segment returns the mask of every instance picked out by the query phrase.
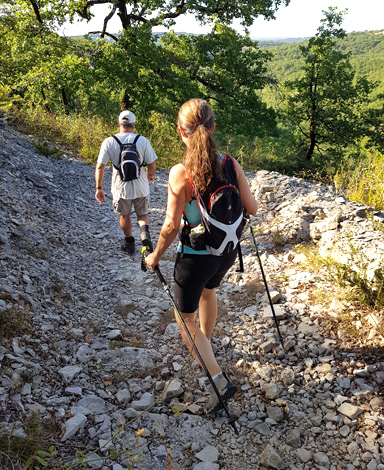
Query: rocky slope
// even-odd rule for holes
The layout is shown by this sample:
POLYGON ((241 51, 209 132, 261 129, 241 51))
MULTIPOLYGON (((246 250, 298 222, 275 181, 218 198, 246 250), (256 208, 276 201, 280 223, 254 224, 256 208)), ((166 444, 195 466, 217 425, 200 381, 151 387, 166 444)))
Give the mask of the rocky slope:
MULTIPOLYGON (((87 455, 85 467, 104 470, 139 469, 221 470, 276 469, 384 470, 383 404, 384 360, 380 353, 382 345, 380 311, 363 321, 357 314, 352 323, 358 334, 352 340, 345 328, 335 329, 329 320, 349 312, 352 306, 339 302, 323 273, 306 270, 294 245, 315 240, 322 252, 346 261, 351 240, 368 258, 367 270, 375 271, 383 255, 383 232, 375 230, 372 220, 366 217, 367 208, 349 202, 329 188, 274 173, 247 174, 251 187, 263 206, 252 224, 285 347, 284 351, 276 331, 249 230, 245 231, 242 247, 245 273, 238 273, 236 263, 218 290, 220 313, 213 343, 219 362, 239 386, 239 394, 228 405, 240 435, 236 435, 224 412, 215 416, 204 414, 207 382, 197 363, 188 357, 172 315, 169 298, 154 273, 140 271, 140 254, 130 257, 120 251, 121 232, 111 206, 108 171, 106 177, 107 202, 101 207, 94 198, 94 168, 67 156, 55 161, 38 154, 27 138, 5 126, 0 129, 0 339, 0 432, 27 441, 30 437, 30 417, 39 418, 42 446, 53 445, 57 454, 48 460, 48 468, 57 469, 76 464, 76 452, 87 455), (321 284, 335 298, 327 310, 311 302, 313 290, 321 284)), ((156 240, 166 211, 167 173, 159 170, 151 190, 151 230, 156 240)), ((175 245, 164 255, 160 268, 171 288, 175 245)), ((0 448, 0 468, 23 468, 10 451, 0 448)))

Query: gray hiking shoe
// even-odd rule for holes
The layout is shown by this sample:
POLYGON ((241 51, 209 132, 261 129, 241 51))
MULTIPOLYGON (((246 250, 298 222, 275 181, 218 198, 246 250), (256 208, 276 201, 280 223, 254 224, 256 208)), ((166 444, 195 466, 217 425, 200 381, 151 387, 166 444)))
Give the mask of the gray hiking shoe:
MULTIPOLYGON (((225 402, 234 396, 237 391, 237 388, 235 384, 229 380, 225 373, 222 373, 214 383, 223 401, 225 402)), ((211 384, 210 383, 209 388, 210 394, 206 408, 207 413, 216 412, 223 408, 223 406, 211 384)))

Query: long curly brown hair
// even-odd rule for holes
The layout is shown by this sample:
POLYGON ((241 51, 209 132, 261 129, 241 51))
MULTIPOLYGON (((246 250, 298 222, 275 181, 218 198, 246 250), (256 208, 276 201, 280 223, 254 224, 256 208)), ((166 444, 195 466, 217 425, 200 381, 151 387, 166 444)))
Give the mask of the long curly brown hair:
POLYGON ((192 179, 198 191, 202 193, 205 191, 212 178, 217 179, 221 181, 222 177, 221 166, 218 159, 217 152, 217 147, 213 135, 211 131, 214 124, 214 116, 211 107, 204 100, 195 98, 188 101, 181 106, 178 116, 178 123, 185 132, 188 137, 188 143, 184 157, 184 164, 192 179))

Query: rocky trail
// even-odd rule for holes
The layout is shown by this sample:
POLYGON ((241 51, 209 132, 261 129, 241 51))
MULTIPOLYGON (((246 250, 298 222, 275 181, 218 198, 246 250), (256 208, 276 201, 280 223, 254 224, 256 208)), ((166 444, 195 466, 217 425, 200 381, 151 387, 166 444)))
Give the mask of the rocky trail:
MULTIPOLYGON (((218 290, 220 314, 212 343, 219 362, 240 389, 229 408, 240 434, 236 436, 224 413, 205 415, 207 381, 198 364, 189 358, 173 317, 170 300, 154 273, 141 271, 139 249, 132 258, 120 251, 121 231, 111 205, 108 170, 105 179, 106 202, 100 207, 94 197, 94 168, 67 155, 54 161, 39 154, 28 138, 3 125, 0 132, 0 434, 28 441, 31 417, 38 417, 44 449, 53 444, 56 454, 47 460, 47 469, 66 468, 164 470, 288 469, 293 470, 384 470, 384 436, 383 393, 384 373, 382 311, 362 320, 350 305, 340 302, 322 272, 310 272, 302 263, 304 256, 294 246, 314 240, 323 252, 348 259, 347 245, 353 242, 369 261, 368 270, 376 269, 384 257, 384 237, 367 215, 370 209, 348 201, 326 186, 266 171, 246 175, 262 207, 252 223, 286 350, 280 345, 249 229, 245 231, 242 243, 244 273, 238 273, 236 262, 218 290), (313 291, 322 284, 334 299, 327 311, 313 301, 313 291), (337 318, 347 313, 356 317, 352 322, 358 334, 353 337, 341 326, 334 328, 337 318), (87 455, 83 468, 76 460, 76 452, 87 455)), ((166 212, 167 172, 160 170, 151 186, 151 234, 156 241, 166 212)), ((160 267, 166 281, 172 287, 175 244, 164 254, 160 267)), ((0 469, 25 468, 4 447, 0 448, 0 469)), ((133 229, 139 248, 139 229, 133 229)))

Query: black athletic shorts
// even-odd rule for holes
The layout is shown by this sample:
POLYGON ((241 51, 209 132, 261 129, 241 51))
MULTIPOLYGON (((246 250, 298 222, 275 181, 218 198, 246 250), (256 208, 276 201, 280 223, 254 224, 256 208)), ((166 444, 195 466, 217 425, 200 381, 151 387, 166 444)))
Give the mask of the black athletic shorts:
POLYGON ((233 264, 236 258, 237 250, 233 250, 231 253, 222 256, 206 255, 198 255, 182 253, 177 253, 175 264, 174 273, 175 286, 174 287, 175 301, 176 305, 180 312, 187 313, 193 313, 197 310, 200 298, 204 288, 211 289, 218 287, 224 276, 233 264))

